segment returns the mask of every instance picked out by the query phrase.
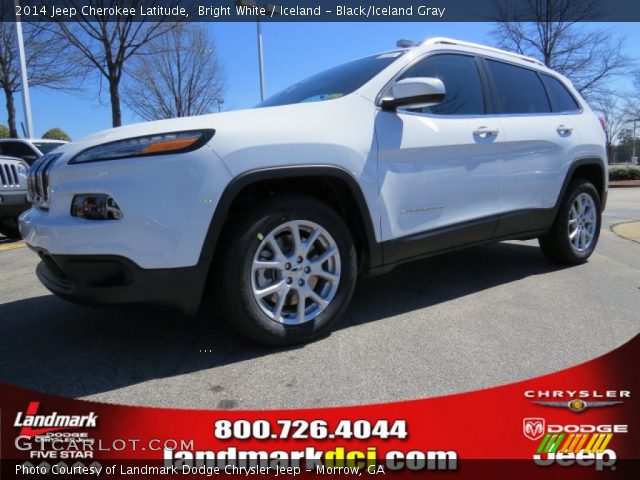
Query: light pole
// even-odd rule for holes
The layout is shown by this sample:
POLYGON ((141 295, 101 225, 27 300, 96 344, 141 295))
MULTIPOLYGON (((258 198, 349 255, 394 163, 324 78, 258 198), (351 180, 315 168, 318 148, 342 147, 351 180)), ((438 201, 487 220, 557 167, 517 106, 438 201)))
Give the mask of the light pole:
POLYGON ((235 5, 249 7, 258 10, 256 17, 256 24, 259 70, 260 94, 261 101, 264 101, 265 93, 266 89, 265 85, 264 64, 261 15, 258 9, 264 9, 265 13, 271 16, 279 14, 279 7, 269 4, 259 7, 255 1, 256 0, 237 0, 235 5))
POLYGON ((221 104, 223 104, 225 100, 217 98, 219 99, 216 99, 217 104, 218 108, 218 113, 222 112, 221 111, 221 104))
MULTIPOLYGON (((26 124, 27 136, 30 138, 34 138, 33 126, 31 110, 29 90, 27 70, 23 38, 22 25, 20 16, 16 16, 16 27, 17 41, 21 71, 21 87, 25 120, 26 124)), ((19 7, 19 0, 15 0, 15 6, 19 7)), ((19 10, 16 7, 16 12, 19 10)))
POLYGON ((633 124, 632 145, 632 163, 637 159, 636 152, 636 122, 640 122, 640 118, 635 118, 629 121, 634 123, 633 124))
POLYGON ((260 97, 261 101, 264 101, 265 86, 264 73, 263 43, 262 38, 262 25, 259 14, 256 19, 257 36, 258 52, 259 71, 260 91, 260 97))

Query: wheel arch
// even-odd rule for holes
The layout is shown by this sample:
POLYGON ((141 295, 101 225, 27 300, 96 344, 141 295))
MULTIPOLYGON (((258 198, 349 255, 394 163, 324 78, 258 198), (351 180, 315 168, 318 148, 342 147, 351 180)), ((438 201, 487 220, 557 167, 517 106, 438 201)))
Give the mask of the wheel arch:
POLYGON ((342 167, 318 165, 316 166, 287 166, 266 168, 247 171, 234 178, 224 190, 216 207, 202 247, 201 258, 213 258, 221 236, 227 223, 242 206, 263 196, 276 192, 303 193, 319 197, 334 207, 345 220, 353 235, 357 245, 362 266, 366 269, 382 265, 382 249, 376 238, 370 213, 362 190, 352 175, 342 167))
POLYGON ((566 175, 554 209, 554 217, 557 212, 571 182, 573 180, 577 178, 582 178, 588 180, 593 183, 600 196, 601 204, 601 211, 605 209, 607 189, 607 174, 605 164, 603 160, 597 157, 588 157, 586 158, 581 158, 573 162, 569 168, 566 175))

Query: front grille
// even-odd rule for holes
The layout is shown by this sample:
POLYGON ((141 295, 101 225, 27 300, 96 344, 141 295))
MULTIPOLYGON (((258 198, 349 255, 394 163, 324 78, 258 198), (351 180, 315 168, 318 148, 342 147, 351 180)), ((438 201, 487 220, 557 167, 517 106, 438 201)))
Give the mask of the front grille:
POLYGON ((17 169, 15 163, 0 163, 0 184, 5 187, 19 187, 20 183, 17 169))
POLYGON ((27 180, 29 201, 42 208, 48 208, 49 192, 49 172, 55 161, 61 156, 60 152, 55 154, 49 154, 45 155, 36 161, 29 170, 27 180))

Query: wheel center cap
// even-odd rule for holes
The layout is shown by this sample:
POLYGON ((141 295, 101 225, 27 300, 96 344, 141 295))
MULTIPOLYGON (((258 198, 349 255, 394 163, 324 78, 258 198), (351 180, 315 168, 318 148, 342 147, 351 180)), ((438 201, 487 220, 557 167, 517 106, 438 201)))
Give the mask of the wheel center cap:
POLYGON ((303 266, 301 265, 296 265, 291 268, 291 273, 293 277, 298 278, 301 276, 302 276, 303 270, 303 266))

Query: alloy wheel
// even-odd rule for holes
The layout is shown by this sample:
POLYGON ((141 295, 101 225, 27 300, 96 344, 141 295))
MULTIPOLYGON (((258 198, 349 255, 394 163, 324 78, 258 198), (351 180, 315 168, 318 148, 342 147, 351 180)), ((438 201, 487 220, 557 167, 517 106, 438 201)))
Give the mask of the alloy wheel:
POLYGON ((274 321, 289 325, 301 324, 311 321, 327 309, 337 292, 341 273, 340 254, 336 242, 327 230, 314 222, 303 220, 294 220, 282 224, 275 228, 265 236, 258 236, 261 241, 253 260, 251 272, 251 283, 253 296, 263 312, 274 321))
POLYGON ((587 250, 591 245, 595 236, 597 223, 597 217, 595 203, 590 194, 582 192, 574 200, 570 209, 568 223, 568 235, 571 247, 576 252, 581 253, 587 250))

